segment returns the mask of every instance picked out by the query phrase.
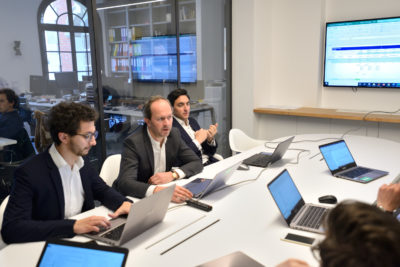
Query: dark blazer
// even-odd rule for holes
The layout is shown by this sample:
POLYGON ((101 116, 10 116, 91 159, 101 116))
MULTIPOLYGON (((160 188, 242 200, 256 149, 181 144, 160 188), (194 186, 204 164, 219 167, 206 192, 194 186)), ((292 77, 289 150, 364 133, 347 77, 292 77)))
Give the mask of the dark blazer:
MULTIPOLYGON (((126 138, 124 142, 119 176, 112 186, 118 189, 122 194, 140 198, 144 197, 149 186, 148 181, 154 172, 154 157, 151 142, 147 132, 147 126, 145 125, 126 138)), ((166 146, 166 171, 170 171, 172 167, 179 167, 185 174, 187 178, 202 171, 203 167, 201 161, 196 155, 183 141, 178 130, 173 127, 167 139, 166 146), (177 161, 182 164, 176 165, 177 161)))
MULTIPOLYGON (((202 160, 202 156, 201 152, 191 138, 184 129, 178 121, 174 118, 173 119, 173 127, 175 127, 180 131, 181 135, 181 137, 185 142, 197 155, 202 160)), ((217 142, 215 146, 213 146, 209 145, 207 141, 204 141, 201 145, 203 149, 203 153, 207 155, 211 158, 216 152, 217 148, 217 142)), ((189 118, 189 124, 191 128, 195 131, 197 131, 201 128, 197 121, 193 118, 189 118)))
MULTIPOLYGON (((74 237, 73 226, 76 220, 64 219, 64 199, 62 183, 60 174, 47 149, 46 151, 30 159, 15 171, 15 180, 10 195, 8 204, 5 211, 3 223, 1 231, 3 239, 6 243, 26 242, 46 240, 51 237, 74 237)), ((82 212, 89 210, 95 207, 94 202, 95 199, 100 201, 109 209, 115 210, 127 199, 114 189, 107 186, 99 176, 95 170, 90 167, 88 162, 80 169, 81 179, 84 192, 84 202, 82 208, 82 212)))

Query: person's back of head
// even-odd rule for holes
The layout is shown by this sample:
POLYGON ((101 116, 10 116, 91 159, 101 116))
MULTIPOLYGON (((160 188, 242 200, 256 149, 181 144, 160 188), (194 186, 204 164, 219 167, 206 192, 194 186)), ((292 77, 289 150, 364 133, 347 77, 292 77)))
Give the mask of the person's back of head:
POLYGON ((326 237, 315 249, 319 249, 322 267, 339 267, 361 266, 365 267, 400 266, 400 224, 394 217, 389 214, 385 213, 378 208, 361 202, 344 202, 339 204, 329 213, 325 223, 326 237))

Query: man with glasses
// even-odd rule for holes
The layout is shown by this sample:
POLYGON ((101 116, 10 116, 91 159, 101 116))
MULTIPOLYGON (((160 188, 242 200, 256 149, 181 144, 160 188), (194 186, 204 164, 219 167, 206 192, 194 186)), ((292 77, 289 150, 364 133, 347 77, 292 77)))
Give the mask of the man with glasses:
MULTIPOLYGON (((172 127, 172 109, 167 99, 160 96, 154 96, 145 104, 143 112, 146 125, 136 131, 124 140, 124 145, 119 176, 113 185, 123 194, 141 198, 145 197, 165 188, 159 185, 183 178, 187 178, 202 171, 203 167, 201 161, 197 156, 184 142, 181 138, 178 130, 172 127)), ((172 201, 178 203, 182 202, 192 197, 192 193, 188 190, 180 186, 176 186, 172 201)))
POLYGON ((93 216, 78 220, 70 219, 70 217, 91 209, 95 207, 94 200, 98 200, 108 208, 116 211, 108 216, 113 218, 122 214, 126 214, 130 211, 131 202, 115 190, 106 185, 95 170, 91 168, 83 158, 96 143, 97 132, 94 123, 97 117, 96 112, 91 108, 82 104, 62 102, 51 109, 49 116, 49 128, 54 143, 44 152, 30 159, 15 171, 15 180, 4 215, 1 233, 3 238, 6 243, 28 242, 45 240, 52 237, 71 237, 77 234, 83 234, 93 231, 98 232, 101 227, 108 228, 110 224, 107 218, 100 216, 93 216))

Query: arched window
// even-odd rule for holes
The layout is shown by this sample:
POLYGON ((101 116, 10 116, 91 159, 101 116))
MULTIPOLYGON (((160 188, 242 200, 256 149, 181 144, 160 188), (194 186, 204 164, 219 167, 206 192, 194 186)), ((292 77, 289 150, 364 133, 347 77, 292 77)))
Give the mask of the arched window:
POLYGON ((44 0, 41 4, 38 11, 38 24, 40 45, 42 54, 42 66, 44 75, 50 80, 55 80, 55 73, 64 72, 75 72, 79 81, 82 81, 82 76, 92 76, 92 71, 90 49, 90 43, 88 21, 88 11, 86 7, 86 1, 68 0, 44 0))

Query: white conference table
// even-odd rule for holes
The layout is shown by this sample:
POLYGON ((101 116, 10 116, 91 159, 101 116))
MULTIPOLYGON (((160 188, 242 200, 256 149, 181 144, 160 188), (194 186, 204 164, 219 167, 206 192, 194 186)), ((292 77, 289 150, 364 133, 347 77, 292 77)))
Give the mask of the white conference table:
POLYGON ((1 137, 0 138, 0 150, 3 150, 4 147, 10 145, 17 144, 17 140, 1 137))
MULTIPOLYGON (((367 184, 363 184, 332 177, 320 155, 315 156, 319 151, 317 145, 333 141, 333 139, 318 142, 304 141, 339 136, 318 134, 296 136, 290 148, 306 149, 310 151, 301 154, 299 164, 289 164, 296 161, 298 150, 289 150, 281 161, 275 163, 262 173, 258 180, 230 187, 205 197, 203 201, 213 206, 213 210, 209 213, 186 206, 178 207, 169 211, 163 222, 123 245, 130 249, 127 266, 195 266, 238 250, 243 252, 266 266, 274 266, 290 257, 304 260, 313 266, 319 266, 308 247, 279 240, 289 232, 322 239, 322 235, 289 229, 279 212, 265 185, 284 168, 288 169, 306 202, 317 202, 320 195, 333 194, 340 200, 353 199, 371 203, 375 200, 378 188, 385 183, 389 183, 399 174, 398 154, 400 143, 382 139, 359 136, 348 136, 344 137, 357 163, 362 166, 367 166, 389 171, 389 175, 367 184), (208 226, 210 226, 167 252, 170 248, 208 226)), ((0 266, 34 266, 39 258, 44 242, 9 245, 0 251, 0 266)), ((226 159, 205 168, 203 172, 187 180, 178 181, 178 184, 183 184, 197 177, 213 177, 216 172, 243 159, 259 151, 272 151, 263 147, 258 147, 226 159)), ((256 177, 262 169, 253 167, 246 171, 236 171, 228 183, 231 184, 256 177)), ((79 215, 81 217, 92 214, 103 214, 107 211, 103 206, 79 215)), ((88 241, 83 237, 74 237, 78 241, 88 241)), ((286 138, 279 138, 280 142, 286 138)))

